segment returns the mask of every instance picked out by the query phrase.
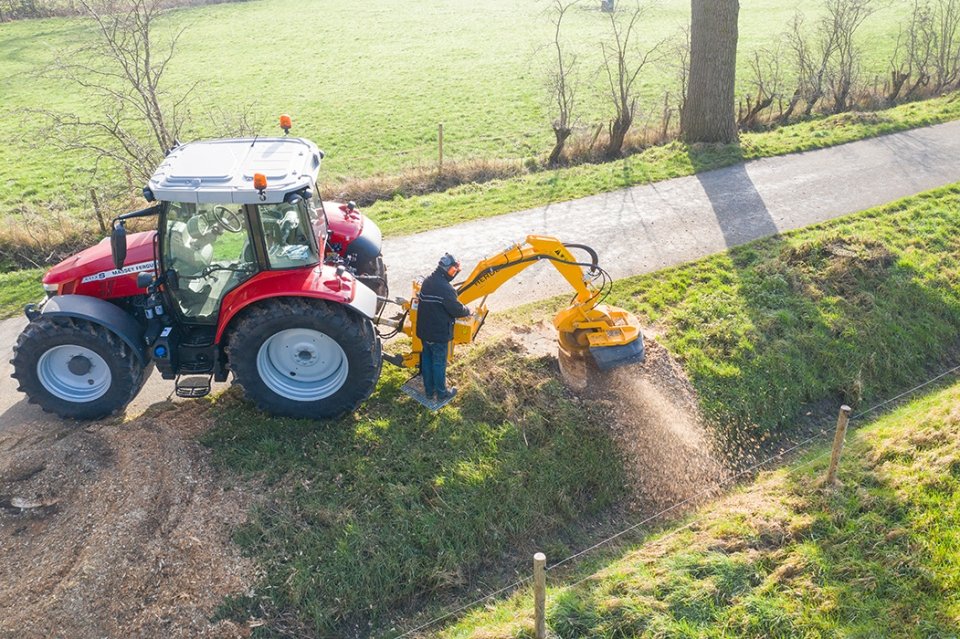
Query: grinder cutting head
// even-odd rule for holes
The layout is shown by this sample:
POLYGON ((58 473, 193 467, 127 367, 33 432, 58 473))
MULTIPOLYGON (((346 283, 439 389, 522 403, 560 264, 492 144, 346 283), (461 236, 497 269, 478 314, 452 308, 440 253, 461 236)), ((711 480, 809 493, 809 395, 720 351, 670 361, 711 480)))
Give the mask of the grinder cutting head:
POLYGON ((588 384, 589 369, 597 369, 604 372, 620 367, 644 362, 645 356, 644 342, 638 319, 627 311, 617 307, 603 304, 590 308, 574 305, 558 313, 554 320, 554 324, 558 331, 559 343, 559 360, 562 373, 571 385, 582 388, 588 384))

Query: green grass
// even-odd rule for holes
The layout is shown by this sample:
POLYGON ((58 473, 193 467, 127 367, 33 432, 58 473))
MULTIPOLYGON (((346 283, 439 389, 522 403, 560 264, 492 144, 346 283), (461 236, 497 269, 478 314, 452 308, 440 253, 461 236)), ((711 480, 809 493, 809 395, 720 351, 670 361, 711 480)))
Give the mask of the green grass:
MULTIPOLYGON (((451 409, 429 416, 398 392, 406 374, 388 368, 375 395, 355 416, 324 425, 268 418, 229 396, 213 406, 219 425, 206 439, 220 465, 265 484, 267 499, 236 538, 266 572, 253 598, 232 601, 222 613, 242 617, 266 609, 274 632, 355 633, 408 611, 438 611, 458 585, 489 592, 510 578, 487 577, 512 568, 516 559, 502 555, 535 544, 557 558, 591 542, 565 540, 559 531, 615 502, 624 480, 617 456, 592 403, 572 398, 546 361, 526 359, 502 342, 464 353, 453 375, 463 390, 451 409)), ((610 301, 635 311, 687 370, 710 422, 733 439, 793 430, 806 412, 847 402, 860 406, 908 388, 956 359, 960 325, 960 184, 654 274, 620 281, 610 301)), ((670 569, 677 571, 653 607, 685 618, 705 619, 757 585, 755 565, 695 552, 670 569), (694 584, 691 570, 712 582, 694 584)), ((530 323, 558 303, 551 301, 505 314, 507 319, 530 323)), ((591 619, 606 619, 587 600, 569 604, 591 619)), ((567 637, 587 621, 568 610, 567 637)), ((756 605, 774 620, 785 615, 762 600, 756 605)), ((646 607, 616 614, 646 619, 646 607)), ((733 518, 727 524, 732 534, 748 525, 733 518)))
MULTIPOLYGON (((870 210, 744 246, 705 259, 650 274, 618 281, 609 301, 638 313, 643 324, 657 328, 658 338, 682 363, 698 392, 702 410, 716 426, 734 438, 748 438, 789 428, 809 409, 826 400, 832 406, 845 402, 857 406, 908 386, 957 358, 960 337, 960 185, 953 185, 870 210)), ((544 314, 566 301, 559 298, 532 306, 544 314)), ((512 312, 521 318, 531 307, 512 312)))
MULTIPOLYGON (((169 86, 185 86, 200 81, 185 138, 216 135, 216 123, 206 115, 210 108, 236 109, 250 103, 262 133, 277 132, 276 117, 281 111, 293 114, 296 132, 312 139, 328 152, 323 175, 330 181, 434 163, 437 122, 445 124, 445 154, 448 159, 483 157, 529 158, 547 152, 552 135, 543 85, 544 45, 550 43, 550 23, 542 13, 548 2, 438 0, 427 5, 399 0, 359 3, 346 0, 310 0, 293 5, 277 0, 259 0, 177 10, 159 23, 157 37, 186 25, 176 58, 168 69, 169 86)), ((36 76, 57 54, 87 42, 93 33, 86 23, 73 19, 49 19, 0 24, 0 167, 0 214, 7 214, 22 203, 64 202, 71 207, 81 206, 86 198, 91 163, 53 150, 42 140, 42 121, 26 110, 44 108, 87 116, 96 115, 99 107, 86 95, 52 78, 36 76)), ((600 58, 600 42, 607 39, 607 17, 594 9, 568 15, 570 45, 579 53, 585 84, 580 93, 584 126, 609 119, 601 75, 596 73, 600 58)), ((747 88, 746 64, 753 50, 779 41, 780 24, 785 26, 797 5, 814 17, 817 8, 799 0, 756 0, 743 6, 741 17, 741 86, 747 88)), ((884 77, 897 29, 908 3, 901 0, 885 6, 865 24, 860 38, 866 50, 865 74, 884 77)), ((660 0, 641 26, 642 38, 648 44, 674 34, 688 21, 689 0, 660 0)), ((675 84, 674 60, 668 55, 642 82, 645 109, 638 121, 660 114, 663 90, 675 84)))
POLYGON ((219 463, 265 485, 269 496, 234 538, 266 571, 255 597, 232 601, 222 614, 262 616, 261 603, 270 616, 270 630, 281 634, 292 627, 312 636, 366 635, 367 624, 422 597, 437 598, 462 585, 473 583, 478 570, 504 567, 504 555, 533 538, 549 537, 568 523, 609 506, 621 493, 623 483, 614 448, 589 410, 571 398, 546 360, 531 360, 502 345, 473 350, 451 373, 461 392, 455 405, 436 414, 426 411, 399 391, 408 374, 388 367, 374 396, 357 414, 329 424, 269 418, 230 397, 218 401, 213 409, 218 426, 204 438, 219 463))
POLYGON ((37 301, 43 298, 44 294, 40 284, 44 269, 33 269, 0 274, 0 320, 19 315, 26 304, 37 301))
POLYGON ((733 433, 778 430, 793 423, 810 404, 827 399, 859 405, 908 386, 956 358, 960 332, 960 188, 956 185, 794 233, 749 245, 703 261, 620 283, 611 301, 635 310, 664 328, 663 342, 681 359, 700 395, 702 407, 711 420, 733 433))
MULTIPOLYGON (((820 486, 830 451, 825 444, 785 468, 761 474, 755 482, 692 516, 683 527, 669 528, 611 560, 609 554, 600 570, 561 578, 548 574, 548 626, 557 638, 728 637, 956 637, 960 626, 960 410, 960 383, 910 404, 849 436, 839 474, 842 484, 836 491, 820 486), (565 587, 573 579, 587 578, 581 586, 565 587)), ((448 639, 532 637, 531 596, 527 590, 489 609, 478 610, 438 634, 448 639)))
POLYGON ((365 209, 387 235, 407 234, 628 187, 693 174, 750 160, 824 148, 876 136, 949 121, 960 117, 960 100, 953 94, 942 98, 903 105, 875 113, 849 113, 795 124, 765 132, 744 134, 739 145, 690 146, 677 142, 653 148, 618 161, 600 164, 590 164, 479 184, 468 184, 438 194, 381 201, 365 209))

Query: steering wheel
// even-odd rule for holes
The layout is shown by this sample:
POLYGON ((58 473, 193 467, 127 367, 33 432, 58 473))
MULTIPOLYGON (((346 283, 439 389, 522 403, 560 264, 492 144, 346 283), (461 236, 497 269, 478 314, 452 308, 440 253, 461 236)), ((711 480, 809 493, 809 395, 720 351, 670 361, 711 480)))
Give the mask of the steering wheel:
POLYGON ((229 209, 225 206, 221 205, 216 205, 213 210, 213 214, 220 225, 226 230, 233 233, 237 233, 243 231, 243 222, 241 217, 237 211, 229 209))

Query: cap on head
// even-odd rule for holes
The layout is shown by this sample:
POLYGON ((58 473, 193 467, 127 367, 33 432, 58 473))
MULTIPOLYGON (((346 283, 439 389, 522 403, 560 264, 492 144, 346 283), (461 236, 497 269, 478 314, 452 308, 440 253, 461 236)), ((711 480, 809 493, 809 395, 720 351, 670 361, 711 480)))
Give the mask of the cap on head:
POLYGON ((446 253, 439 261, 439 267, 451 278, 455 277, 460 270, 460 263, 453 255, 446 253))

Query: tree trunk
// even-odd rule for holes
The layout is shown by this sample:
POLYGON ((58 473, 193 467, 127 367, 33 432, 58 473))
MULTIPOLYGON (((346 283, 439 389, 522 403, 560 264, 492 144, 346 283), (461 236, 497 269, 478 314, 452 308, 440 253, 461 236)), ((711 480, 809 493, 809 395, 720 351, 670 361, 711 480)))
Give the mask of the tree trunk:
POLYGON ((690 71, 687 97, 681 120, 682 138, 688 142, 716 142, 729 143, 736 142, 738 137, 735 113, 735 83, 739 4, 738 0, 692 0, 690 71))
POLYGON ((572 128, 560 126, 555 124, 554 130, 556 141, 555 145, 548 158, 548 166, 552 168, 560 165, 565 144, 572 132, 572 128))

